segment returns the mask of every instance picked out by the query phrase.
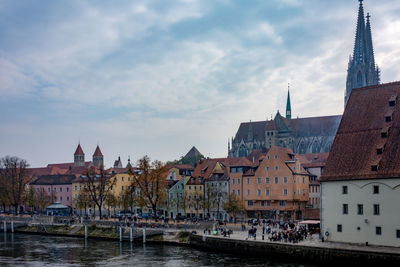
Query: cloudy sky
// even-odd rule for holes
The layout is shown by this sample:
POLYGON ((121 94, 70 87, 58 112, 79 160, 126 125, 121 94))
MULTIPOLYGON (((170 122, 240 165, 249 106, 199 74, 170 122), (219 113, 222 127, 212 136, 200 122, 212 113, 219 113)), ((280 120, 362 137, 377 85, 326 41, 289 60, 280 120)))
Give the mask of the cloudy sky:
MULTIPOLYGON (((340 0, 188 0, 165 1, 161 0, 98 1, 63 0, 0 0, 0 156, 15 155, 24 158, 33 166, 44 166, 48 163, 71 162, 79 140, 89 161, 98 143, 101 147, 108 168, 120 154, 124 165, 129 154, 134 161, 145 154, 163 161, 176 159, 183 155, 194 145, 206 156, 215 157, 226 156, 228 139, 235 134, 240 122, 263 120, 285 108, 287 84, 291 83, 292 115, 300 117, 342 114, 348 56, 353 50, 358 1, 340 0)), ((376 60, 382 69, 382 82, 400 80, 400 0, 368 1, 364 1, 365 13, 370 11, 376 60)))

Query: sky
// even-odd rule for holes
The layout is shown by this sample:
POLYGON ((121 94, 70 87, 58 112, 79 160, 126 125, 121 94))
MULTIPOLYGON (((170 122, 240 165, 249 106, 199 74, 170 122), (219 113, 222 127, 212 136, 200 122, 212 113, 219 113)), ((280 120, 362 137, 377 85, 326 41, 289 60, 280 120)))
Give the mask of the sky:
MULTIPOLYGON (((163 161, 178 159, 194 146, 207 157, 226 157, 229 138, 234 136, 241 122, 268 120, 279 110, 284 112, 289 82, 293 117, 306 117, 342 114, 348 59, 353 50, 358 6, 357 0, 170 0, 116 0, 112 1, 76 0, 0 0, 0 157, 8 155, 26 159, 32 167, 45 166, 49 163, 72 162, 74 153, 79 141, 85 153, 86 159, 90 161, 98 143, 104 155, 106 167, 110 167, 119 155, 125 166, 129 155, 133 162, 145 155, 163 161)), ((364 13, 370 12, 376 63, 381 67, 381 81, 386 82, 400 80, 400 0, 365 0, 364 13)))

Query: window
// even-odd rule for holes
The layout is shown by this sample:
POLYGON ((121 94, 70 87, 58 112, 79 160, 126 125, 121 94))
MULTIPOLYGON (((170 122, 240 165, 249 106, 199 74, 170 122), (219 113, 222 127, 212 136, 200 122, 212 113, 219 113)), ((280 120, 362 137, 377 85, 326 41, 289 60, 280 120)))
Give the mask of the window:
POLYGON ((377 155, 381 155, 383 153, 383 149, 382 148, 378 148, 377 151, 377 155))
POLYGON ((276 166, 273 168, 277 171, 278 170, 278 166, 276 166))
POLYGON ((247 206, 253 206, 253 201, 249 200, 247 204, 249 205, 247 206))
POLYGON ((271 201, 269 200, 267 200, 266 203, 267 206, 270 206, 271 205, 271 201))
POLYGON ((240 182, 240 178, 237 179, 237 183, 239 186, 240 182))
POLYGON ((303 177, 303 184, 305 184, 305 177, 303 177))
POLYGON ((77 199, 78 195, 76 193, 75 195, 75 199, 77 199))
POLYGON ((50 192, 50 186, 48 189, 48 192, 50 192))
POLYGON ((266 196, 269 196, 270 192, 270 190, 268 189, 266 189, 266 196))
POLYGON ((392 118, 391 116, 386 116, 385 119, 386 122, 391 122, 392 118))
POLYGON ((62 201, 62 196, 60 196, 60 201, 62 201))
POLYGON ((269 171, 269 166, 266 166, 266 171, 269 171))
POLYGON ((337 226, 337 232, 342 232, 342 226, 343 225, 339 224, 337 226))
POLYGON ((75 191, 77 191, 77 185, 75 185, 75 191))
POLYGON ((189 190, 191 190, 191 186, 189 186, 189 190))
POLYGON ((348 214, 348 204, 343 204, 342 209, 342 213, 344 214, 348 214))
POLYGON ((247 178, 247 184, 250 184, 250 178, 247 178))
POLYGON ((279 180, 278 177, 275 177, 275 184, 278 184, 279 180))
POLYGON ((280 200, 279 203, 280 206, 286 206, 286 201, 282 200, 280 200))
POLYGON ((378 166, 376 165, 372 165, 371 168, 372 173, 373 172, 377 172, 378 168, 378 166))
POLYGON ((124 177, 121 177, 121 181, 124 181, 124 177))
POLYGON ((359 215, 363 215, 363 204, 358 204, 357 207, 357 214, 359 215))
POLYGON ((376 215, 380 215, 380 208, 379 204, 374 204, 373 209, 374 210, 373 214, 376 215))
POLYGON ((238 189, 238 196, 240 196, 240 189, 238 189))
MULTIPOLYGON (((270 158, 270 156, 268 154, 267 157, 268 161, 270 158)), ((269 137, 269 133, 268 131, 268 135, 269 137)))
POLYGON ((274 159, 278 159, 278 156, 276 155, 274 155, 274 159))
POLYGON ((348 187, 346 186, 342 186, 342 194, 348 194, 348 187))
POLYGON ((398 228, 396 231, 396 237, 399 238, 400 238, 400 231, 398 228))
POLYGON ((67 201, 69 201, 69 196, 67 196, 67 201))
POLYGON ((381 137, 383 138, 387 138, 388 135, 387 132, 381 132, 381 137))
POLYGON ((300 184, 300 177, 297 177, 297 183, 300 184))
POLYGON ((61 186, 59 192, 62 192, 62 188, 61 186))
POLYGON ((265 179, 265 183, 268 184, 269 184, 270 180, 268 177, 266 178, 265 179))
POLYGON ((379 186, 378 185, 374 185, 373 188, 373 194, 379 194, 379 186))
POLYGON ((286 196, 287 196, 287 189, 284 189, 283 191, 283 195, 286 196))
POLYGON ((53 188, 53 191, 56 192, 56 188, 53 188))
POLYGON ((247 196, 251 195, 250 194, 250 190, 248 188, 247 192, 247 196))
POLYGON ((69 187, 68 188, 67 186, 66 191, 69 192, 69 187))
POLYGON ((261 184, 261 178, 259 176, 257 179, 258 184, 261 184))
POLYGON ((265 206, 265 201, 261 201, 260 205, 261 203, 261 206, 265 206))
POLYGON ((284 184, 287 184, 287 179, 288 181, 287 177, 284 177, 284 184))
POLYGON ((232 193, 234 196, 235 194, 235 190, 233 188, 232 193))
POLYGON ((197 190, 197 186, 194 186, 194 190, 197 190))
POLYGON ((124 186, 122 186, 122 190, 124 190, 124 186))
POLYGON ((376 229, 376 235, 381 235, 382 234, 382 230, 380 226, 377 226, 376 229))
POLYGON ((128 181, 130 181, 130 177, 128 177, 128 181))
POLYGON ((261 194, 261 190, 259 188, 257 191, 257 195, 260 196, 261 194))
POLYGON ((235 178, 232 178, 232 183, 234 186, 235 182, 235 178))
POLYGON ((304 190, 303 188, 303 196, 305 196, 306 192, 305 188, 304 190))

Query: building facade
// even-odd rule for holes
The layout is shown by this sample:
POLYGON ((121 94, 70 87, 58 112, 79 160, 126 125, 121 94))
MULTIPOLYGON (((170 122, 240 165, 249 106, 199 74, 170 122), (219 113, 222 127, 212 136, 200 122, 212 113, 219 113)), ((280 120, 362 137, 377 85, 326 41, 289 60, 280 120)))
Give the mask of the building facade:
POLYGON ((75 175, 43 175, 35 179, 31 184, 36 191, 37 192, 41 191, 46 193, 49 199, 52 203, 57 201, 66 206, 72 207, 72 184, 76 177, 75 175))
POLYGON ((400 112, 400 106, 398 102, 400 93, 400 82, 392 83, 353 89, 346 106, 342 121, 327 161, 321 180, 321 228, 325 238, 329 241, 367 244, 387 246, 400 246, 400 214, 397 207, 400 202, 400 112))

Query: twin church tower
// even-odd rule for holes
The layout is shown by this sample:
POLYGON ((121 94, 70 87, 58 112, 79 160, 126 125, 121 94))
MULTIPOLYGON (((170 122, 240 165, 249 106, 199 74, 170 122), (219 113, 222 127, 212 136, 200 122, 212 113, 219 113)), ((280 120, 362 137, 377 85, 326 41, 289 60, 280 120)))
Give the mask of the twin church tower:
MULTIPOLYGON (((286 109, 286 113, 283 117, 278 111, 274 119, 263 121, 241 123, 235 137, 228 141, 228 157, 243 157, 248 156, 254 151, 265 151, 273 146, 289 147, 295 154, 318 153, 329 152, 337 131, 342 115, 320 117, 300 118, 293 118, 292 114, 289 91, 288 93, 286 109)), ((354 49, 353 54, 349 59, 344 104, 346 105, 351 93, 352 89, 372 85, 376 85, 380 83, 380 70, 375 64, 374 53, 372 39, 370 17, 368 13, 366 17, 364 15, 363 0, 359 0, 359 6, 354 49)))

